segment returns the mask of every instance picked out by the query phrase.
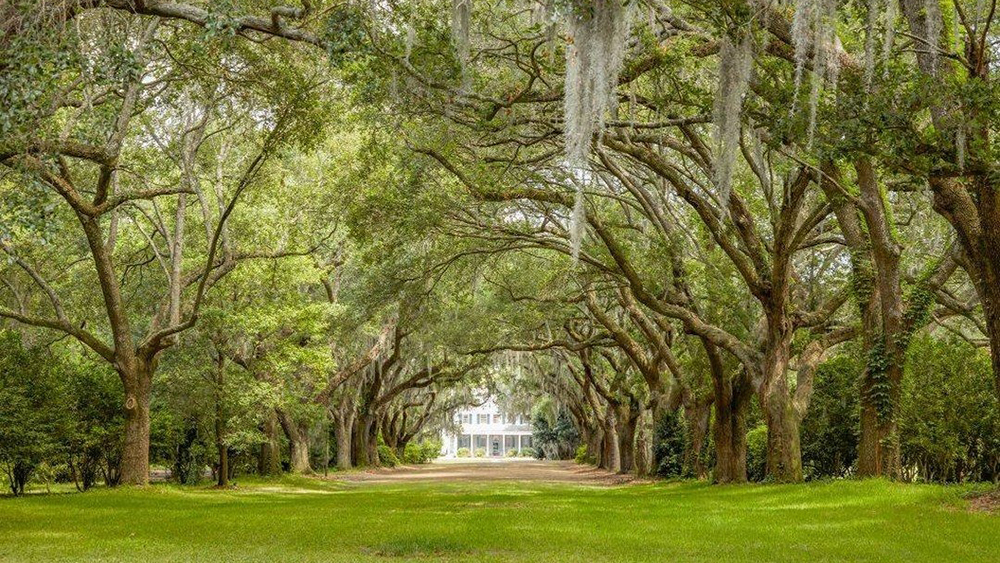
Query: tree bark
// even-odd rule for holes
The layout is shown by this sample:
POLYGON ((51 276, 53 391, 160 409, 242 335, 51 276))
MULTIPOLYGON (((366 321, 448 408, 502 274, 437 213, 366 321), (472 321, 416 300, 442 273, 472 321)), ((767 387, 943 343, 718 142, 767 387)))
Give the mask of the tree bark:
POLYGON ((636 410, 624 404, 618 417, 618 434, 619 466, 617 470, 622 473, 627 473, 632 471, 635 467, 635 432, 638 419, 638 414, 636 410))
POLYGON ((309 442, 308 427, 304 424, 300 424, 293 420, 288 414, 281 410, 276 409, 279 422, 289 441, 289 445, 290 469, 292 473, 299 474, 312 473, 309 456, 309 442))
POLYGON ((708 472, 704 462, 702 454, 705 446, 705 439, 707 435, 711 410, 711 403, 704 401, 700 401, 696 399, 690 407, 685 409, 689 427, 690 441, 687 450, 687 456, 686 465, 692 469, 696 478, 702 480, 708 478, 708 472))
POLYGON ((360 467, 379 466, 379 461, 377 447, 377 438, 376 417, 371 414, 362 414, 356 416, 352 436, 352 461, 355 466, 360 467))
POLYGON ((716 463, 714 471, 714 482, 719 484, 738 483, 745 483, 747 479, 746 457, 747 453, 746 437, 747 431, 747 415, 752 397, 752 390, 743 372, 734 380, 713 375, 715 420, 713 428, 713 435, 716 451, 716 463))
POLYGON ((607 412, 605 419, 605 426, 603 434, 603 460, 604 464, 602 467, 610 471, 619 472, 621 468, 620 457, 619 441, 617 433, 617 427, 616 418, 613 412, 613 408, 609 406, 607 412))
POLYGON ((149 481, 150 412, 151 373, 149 367, 136 360, 137 366, 128 373, 121 374, 125 389, 125 437, 122 456, 120 483, 127 485, 146 485, 149 481))
POLYGON ((769 333, 764 356, 763 371, 763 384, 760 390, 760 397, 768 433, 767 470, 768 476, 776 482, 799 482, 803 481, 799 427, 799 418, 789 391, 787 375, 791 349, 791 331, 786 329, 787 318, 774 316, 768 319, 769 333))
POLYGON ((336 412, 333 418, 335 427, 335 433, 337 449, 336 456, 336 465, 338 469, 348 469, 352 467, 352 436, 353 414, 341 412, 336 412))
POLYGON ((278 439, 278 421, 276 415, 272 409, 268 416, 267 415, 262 426, 262 431, 265 437, 265 441, 261 444, 258 459, 258 474, 264 476, 273 476, 281 473, 280 452, 280 447, 278 439))

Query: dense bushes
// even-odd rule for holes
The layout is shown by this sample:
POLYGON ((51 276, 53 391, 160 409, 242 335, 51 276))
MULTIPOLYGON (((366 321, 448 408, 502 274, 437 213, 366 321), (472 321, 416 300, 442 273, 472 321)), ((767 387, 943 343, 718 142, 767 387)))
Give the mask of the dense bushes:
POLYGON ((577 464, 596 464, 596 457, 592 454, 589 453, 586 444, 581 444, 577 449, 574 458, 577 464))
POLYGON ((813 393, 807 415, 801 424, 801 443, 804 473, 807 479, 846 476, 852 472, 858 453, 859 424, 859 394, 858 379, 864 368, 861 355, 853 350, 848 351, 831 359, 820 366, 815 376, 813 393))
POLYGON ((689 467, 685 472, 684 462, 687 445, 687 433, 679 412, 672 411, 664 414, 657 423, 654 431, 653 452, 653 471, 655 475, 665 478, 679 477, 691 472, 689 467))
POLYGON ((10 490, 16 495, 23 493, 26 485, 38 468, 48 461, 65 459, 73 426, 71 416, 66 410, 69 400, 64 377, 59 372, 61 365, 46 360, 44 350, 37 348, 28 349, 23 346, 17 333, 2 330, 0 334, 0 463, 6 475, 10 490))
POLYGON ((117 485, 121 461, 123 417, 121 409, 122 395, 117 377, 103 366, 78 358, 75 363, 54 355, 47 348, 24 346, 20 333, 0 330, 0 464, 11 492, 20 495, 31 480, 48 481, 57 480, 74 482, 79 490, 86 490, 102 479, 108 485, 117 485))
POLYGON ((899 418, 904 477, 930 481, 1000 481, 1000 408, 993 393, 989 353, 957 338, 942 339, 920 336, 914 340, 910 348, 903 387, 903 406, 899 418))
POLYGON ((760 424, 747 433, 747 476, 749 481, 762 481, 766 478, 767 456, 767 428, 764 424, 760 424))
POLYGON ((533 443, 539 458, 556 459, 570 459, 574 456, 579 440, 579 434, 569 415, 566 411, 560 410, 553 421, 543 413, 536 414, 533 420, 533 443))
POLYGON ((400 464, 400 461, 393 449, 384 443, 380 436, 377 449, 379 464, 384 467, 394 467, 400 464))
POLYGON ((442 445, 440 440, 426 440, 418 443, 408 443, 404 448, 402 459, 403 463, 410 464, 423 464, 435 460, 440 454, 442 445))

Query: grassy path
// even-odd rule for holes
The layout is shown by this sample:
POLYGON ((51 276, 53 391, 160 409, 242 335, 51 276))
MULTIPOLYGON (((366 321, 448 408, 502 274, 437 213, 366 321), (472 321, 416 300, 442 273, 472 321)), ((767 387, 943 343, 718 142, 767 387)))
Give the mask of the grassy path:
POLYGON ((143 490, 98 490, 87 493, 0 499, 0 562, 30 561, 259 562, 458 561, 812 561, 997 561, 1000 550, 1000 516, 968 512, 958 489, 877 482, 843 482, 790 486, 714 487, 692 483, 600 487, 580 484, 505 481, 357 483, 288 478, 278 482, 241 483, 240 490, 228 491, 160 485, 143 490))

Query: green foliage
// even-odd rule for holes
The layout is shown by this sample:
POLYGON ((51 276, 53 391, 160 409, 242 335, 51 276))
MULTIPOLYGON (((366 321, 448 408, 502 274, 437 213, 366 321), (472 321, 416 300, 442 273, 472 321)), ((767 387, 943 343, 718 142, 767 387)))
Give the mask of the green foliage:
POLYGON ((1000 478, 1000 409, 993 393, 989 354, 957 338, 943 338, 921 335, 914 339, 908 356, 903 387, 902 413, 899 419, 903 468, 916 468, 915 477, 925 481, 995 481, 1000 478))
POLYGON ((689 475, 691 468, 685 468, 685 454, 688 447, 688 433, 679 411, 671 411, 663 414, 654 429, 653 446, 653 462, 654 474, 663 478, 673 478, 689 475))
POLYGON ((820 365, 814 377, 814 387, 809 409, 800 426, 803 468, 807 478, 843 477, 851 471, 857 457, 859 433, 859 406, 858 375, 864 368, 859 354, 847 351, 820 365))
POLYGON ((69 415, 69 398, 65 384, 66 378, 59 363, 49 356, 44 348, 25 348, 19 332, 0 329, 0 467, 4 470, 10 491, 16 495, 23 494, 26 484, 46 461, 61 457, 65 452, 65 442, 72 431, 72 420, 69 415))
POLYGON ((72 436, 68 443, 68 463, 71 477, 80 489, 86 490, 95 484, 100 476, 107 485, 117 484, 120 470, 125 422, 123 408, 124 396, 118 376, 102 363, 80 359, 72 368, 74 373, 69 383, 71 394, 72 418, 75 425, 72 436))
POLYGON ((866 376, 869 382, 866 399, 875 406, 876 412, 881 420, 888 420, 895 415, 894 411, 895 407, 892 395, 892 385, 888 373, 891 361, 886 349, 885 336, 880 333, 875 336, 875 340, 869 350, 866 371, 866 376))
POLYGON ((747 445, 747 475, 749 481, 757 482, 764 481, 767 473, 767 459, 768 437, 767 427, 762 424, 757 426, 748 432, 746 441, 747 445))
POLYGON ((474 457, 481 458, 486 456, 486 449, 484 448, 476 448, 474 453, 474 457))
POLYGON ((406 464, 425 464, 430 462, 437 458, 440 454, 442 445, 440 440, 427 440, 416 443, 412 442, 406 444, 402 458, 402 462, 406 464))
POLYGON ((526 447, 521 449, 521 457, 527 458, 538 457, 539 453, 535 449, 531 447, 526 447))
POLYGON ((532 441, 540 458, 551 459, 572 459, 579 441, 579 434, 568 412, 560 409, 553 422, 544 412, 536 412, 532 425, 532 441))
POLYGON ((470 452, 469 448, 459 448, 456 452, 456 456, 461 458, 470 457, 470 452))
POLYGON ((596 457, 593 455, 588 453, 588 449, 586 444, 582 444, 577 447, 574 458, 575 462, 579 464, 587 464, 592 465, 596 463, 596 457))
POLYGON ((400 461, 395 452, 387 445, 383 443, 378 445, 377 448, 378 459, 380 466, 392 468, 400 464, 400 461))

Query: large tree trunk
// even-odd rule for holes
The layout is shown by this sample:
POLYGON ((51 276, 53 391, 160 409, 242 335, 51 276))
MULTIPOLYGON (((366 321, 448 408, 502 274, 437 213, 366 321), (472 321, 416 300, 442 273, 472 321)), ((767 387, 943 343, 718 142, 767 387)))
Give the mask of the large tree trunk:
POLYGON ((636 433, 635 446, 635 470, 637 475, 644 476, 652 475, 654 471, 653 460, 653 411, 648 409, 643 409, 638 421, 636 433))
POLYGON ((294 437, 289 436, 290 448, 290 468, 292 473, 301 474, 312 473, 309 456, 309 440, 301 431, 295 433, 294 437))
POLYGON ((769 325, 780 325, 779 327, 769 326, 768 343, 764 354, 763 373, 763 383, 760 393, 761 404, 764 412, 764 419, 768 429, 767 472, 771 479, 777 482, 799 482, 803 481, 799 427, 799 419, 788 386, 787 373, 790 355, 791 339, 791 332, 784 329, 787 319, 779 318, 769 319, 769 325))
POLYGON ((258 474, 264 476, 280 475, 281 471, 281 456, 278 432, 278 423, 277 416, 272 409, 265 419, 262 426, 262 431, 265 437, 265 441, 261 444, 258 459, 258 474))
POLYGON ((292 473, 299 474, 312 473, 309 456, 309 435, 307 425, 298 423, 282 410, 276 409, 279 422, 289 441, 289 445, 290 469, 292 473))
POLYGON ((752 389, 742 371, 735 379, 731 380, 723 375, 719 376, 713 375, 715 419, 713 429, 713 438, 716 450, 716 463, 714 471, 714 481, 719 484, 736 483, 743 483, 747 481, 747 447, 746 443, 747 425, 747 415, 752 397, 752 389))
POLYGON ((623 405, 617 418, 618 422, 618 436, 619 464, 618 471, 622 473, 627 473, 632 471, 635 467, 635 435, 639 414, 636 409, 623 405))
POLYGON ((355 466, 361 467, 374 466, 379 466, 379 461, 377 447, 377 436, 378 434, 375 415, 370 414, 363 414, 356 417, 355 420, 352 438, 352 460, 355 466))
POLYGON ((610 471, 617 472, 621 469, 620 458, 619 439, 618 439, 616 418, 613 412, 613 408, 608 406, 603 435, 603 443, 602 447, 603 451, 602 459, 603 463, 602 467, 610 471))
POLYGON ((708 471, 704 462, 703 455, 711 412, 711 402, 695 399, 690 408, 686 408, 686 417, 688 421, 690 441, 686 454, 686 465, 692 469, 696 478, 702 480, 708 478, 708 471))
POLYGON ((352 467, 352 436, 353 416, 345 413, 337 412, 334 417, 335 433, 337 449, 336 458, 336 466, 340 469, 348 469, 352 467))
POLYGON ((798 417, 784 385, 773 385, 771 391, 766 397, 764 408, 765 420, 768 430, 767 473, 775 482, 801 482, 803 479, 798 417))
POLYGON ((128 485, 146 485, 149 481, 150 409, 151 374, 149 367, 139 365, 130 373, 121 374, 125 386, 125 437, 122 456, 120 483, 128 485))
MULTIPOLYGON (((874 399, 873 387, 878 384, 872 380, 871 376, 866 372, 862 385, 860 425, 861 429, 858 450, 858 476, 863 477, 881 476, 898 479, 902 476, 900 445, 896 416, 881 413, 874 399)), ((900 393, 899 379, 889 374, 884 374, 891 386, 889 399, 893 405, 898 405, 900 393)))

